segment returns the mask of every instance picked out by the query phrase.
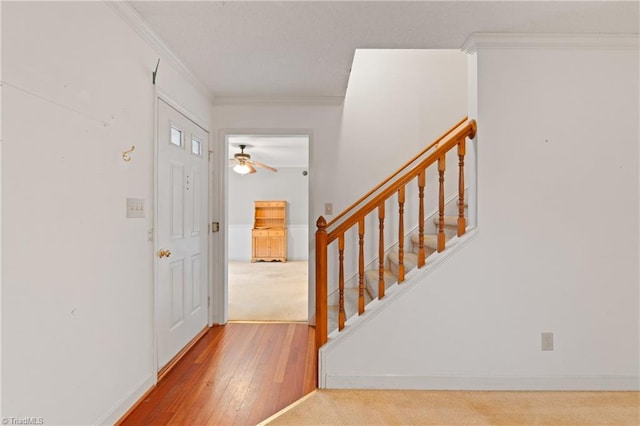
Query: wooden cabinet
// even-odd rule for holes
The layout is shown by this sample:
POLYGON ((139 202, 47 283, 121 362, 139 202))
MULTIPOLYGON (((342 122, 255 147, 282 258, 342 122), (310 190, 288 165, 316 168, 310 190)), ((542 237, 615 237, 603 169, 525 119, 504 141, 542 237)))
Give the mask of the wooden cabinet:
POLYGON ((277 261, 286 262, 287 252, 286 207, 286 201, 255 201, 254 226, 252 230, 252 262, 261 261, 277 261))

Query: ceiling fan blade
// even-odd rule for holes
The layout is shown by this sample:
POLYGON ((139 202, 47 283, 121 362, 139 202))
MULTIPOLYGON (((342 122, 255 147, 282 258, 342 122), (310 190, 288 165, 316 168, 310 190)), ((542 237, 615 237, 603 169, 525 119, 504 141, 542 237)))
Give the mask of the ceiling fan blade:
POLYGON ((229 159, 229 167, 233 167, 237 164, 237 160, 233 159, 229 159))
POLYGON ((248 168, 249 166, 250 172, 248 173, 252 174, 257 172, 256 171, 255 166, 254 168, 252 164, 247 163, 248 168))
POLYGON ((262 168, 269 170, 273 172, 277 172, 278 171, 277 169, 259 162, 254 160, 251 160, 251 163, 256 166, 262 168))

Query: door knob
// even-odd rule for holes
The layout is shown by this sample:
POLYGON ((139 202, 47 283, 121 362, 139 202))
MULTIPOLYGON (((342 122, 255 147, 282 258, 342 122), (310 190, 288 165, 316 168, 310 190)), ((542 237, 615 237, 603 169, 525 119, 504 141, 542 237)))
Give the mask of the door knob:
POLYGON ((161 258, 166 257, 170 257, 171 253, 170 250, 160 249, 158 253, 158 256, 161 258))

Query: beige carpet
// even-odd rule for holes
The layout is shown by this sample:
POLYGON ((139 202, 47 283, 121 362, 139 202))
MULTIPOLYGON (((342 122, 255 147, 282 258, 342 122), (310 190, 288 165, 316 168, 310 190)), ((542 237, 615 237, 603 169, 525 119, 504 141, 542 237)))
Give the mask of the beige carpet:
POLYGON ((262 423, 270 425, 636 425, 640 424, 640 392, 542 392, 420 391, 356 390, 318 390, 262 423))
POLYGON ((236 321, 282 321, 295 322, 308 320, 308 262, 304 261, 272 262, 233 262, 228 264, 229 312, 229 320, 236 321))

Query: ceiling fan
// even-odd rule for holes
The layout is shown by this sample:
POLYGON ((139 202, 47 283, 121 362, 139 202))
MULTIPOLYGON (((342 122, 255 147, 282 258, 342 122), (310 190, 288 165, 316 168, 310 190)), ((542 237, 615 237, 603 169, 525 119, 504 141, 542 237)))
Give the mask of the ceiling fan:
POLYGON ((234 154, 234 158, 229 160, 229 166, 232 167, 235 172, 242 175, 256 173, 256 167, 265 169, 269 170, 273 172, 277 172, 277 169, 267 165, 251 159, 250 155, 244 152, 244 149, 248 146, 243 144, 237 145, 242 151, 234 154))

